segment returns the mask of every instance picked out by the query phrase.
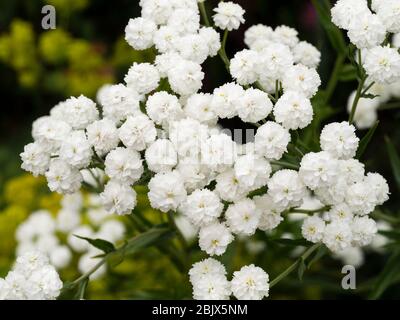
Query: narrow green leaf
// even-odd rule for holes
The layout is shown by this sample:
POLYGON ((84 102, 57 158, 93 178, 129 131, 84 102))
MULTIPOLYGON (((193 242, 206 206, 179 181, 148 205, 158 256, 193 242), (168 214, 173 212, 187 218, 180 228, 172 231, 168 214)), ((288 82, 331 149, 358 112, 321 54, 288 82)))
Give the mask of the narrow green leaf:
POLYGON ((105 240, 101 239, 92 239, 76 235, 74 235, 78 238, 85 240, 95 247, 101 250, 106 254, 107 254, 116 250, 113 244, 105 240))
POLYGON ((383 235, 387 237, 388 238, 395 240, 400 241, 400 233, 399 231, 389 230, 379 230, 378 233, 383 235))
POLYGON ((300 281, 302 281, 304 273, 306 269, 307 268, 305 263, 304 260, 305 259, 300 259, 300 260, 298 268, 298 277, 300 281))
POLYGON ((366 134, 361 140, 356 154, 356 159, 360 159, 362 155, 363 155, 375 132, 379 124, 379 121, 376 121, 375 123, 369 130, 366 134))
POLYGON ((338 77, 340 81, 345 82, 351 81, 355 81, 357 78, 357 69, 354 65, 350 64, 345 64, 341 69, 341 70, 338 77))
POLYGON ((80 282, 76 293, 75 295, 75 299, 79 300, 83 300, 84 298, 84 297, 88 283, 89 283, 89 278, 86 278, 84 281, 80 282))
POLYGON ((138 251, 138 250, 152 245, 158 242, 162 243, 166 239, 172 236, 175 233, 169 229, 165 228, 155 228, 140 234, 132 239, 128 240, 123 248, 124 254, 131 254, 138 251))
POLYGON ((369 296, 370 299, 378 299, 384 292, 393 282, 396 277, 400 271, 400 250, 395 250, 390 257, 387 262, 384 268, 381 272, 376 281, 373 289, 369 296))
POLYGON ((333 48, 338 52, 343 54, 347 54, 347 47, 342 32, 333 24, 331 20, 330 7, 318 0, 312 0, 313 6, 315 7, 317 14, 322 26, 327 34, 333 48))
POLYGON ((364 93, 366 94, 363 94, 362 93, 361 98, 372 99, 379 97, 379 95, 369 94, 371 93, 364 93))
POLYGON ((307 266, 308 269, 316 262, 319 260, 328 253, 328 250, 326 246, 321 246, 319 248, 314 256, 309 262, 307 266))
POLYGON ((385 136, 385 139, 388 152, 390 161, 391 163, 393 173, 399 190, 400 190, 400 157, 394 145, 390 139, 389 137, 385 136))

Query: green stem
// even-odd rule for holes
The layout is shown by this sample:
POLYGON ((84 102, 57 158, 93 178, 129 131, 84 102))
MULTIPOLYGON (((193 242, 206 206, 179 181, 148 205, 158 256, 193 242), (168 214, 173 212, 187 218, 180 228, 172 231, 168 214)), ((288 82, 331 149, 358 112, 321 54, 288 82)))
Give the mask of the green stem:
POLYGON ((101 259, 98 263, 87 272, 75 280, 73 281, 71 285, 74 286, 78 285, 81 281, 83 281, 87 279, 95 272, 104 264, 106 263, 109 257, 109 255, 106 255, 105 257, 101 259))
POLYGON ((314 210, 301 209, 293 208, 292 208, 287 212, 289 213, 299 213, 312 214, 317 213, 324 212, 330 209, 330 206, 325 206, 318 209, 314 210))
POLYGON ((321 245, 322 244, 318 243, 310 247, 291 265, 285 270, 281 273, 275 278, 271 281, 269 287, 271 288, 274 286, 286 277, 297 268, 298 264, 302 261, 306 260, 312 253, 318 249, 321 245))
POLYGON ((220 57, 223 61, 228 72, 230 72, 230 63, 229 58, 228 58, 225 50, 226 46, 227 39, 229 31, 225 29, 222 42, 221 47, 218 53, 220 57))
POLYGON ((187 252, 188 246, 187 242, 179 228, 177 226, 175 222, 174 216, 174 212, 170 211, 168 211, 168 221, 170 225, 171 228, 175 231, 180 242, 185 252, 187 252))
POLYGON ((201 15, 206 26, 209 27, 211 26, 210 21, 209 21, 207 13, 204 2, 199 2, 199 7, 201 15))
POLYGON ((272 160, 274 161, 270 161, 270 164, 276 165, 289 169, 298 170, 299 168, 299 166, 295 164, 290 163, 286 161, 276 160, 272 160))
POLYGON ((342 69, 344 61, 345 61, 345 55, 341 54, 340 53, 337 57, 332 73, 327 85, 326 89, 325 104, 327 104, 330 100, 336 88, 338 81, 339 75, 342 69))
POLYGON ((368 90, 376 83, 374 82, 373 82, 366 87, 365 88, 361 93, 361 97, 365 95, 366 93, 367 95, 368 90))
MULTIPOLYGON (((362 95, 363 90, 365 82, 367 78, 366 74, 364 73, 359 80, 358 89, 357 87, 356 95, 353 102, 348 122, 351 124, 353 123, 358 103, 362 95)), ((362 64, 361 54, 361 52, 359 49, 358 51, 358 61, 360 68, 362 64)))

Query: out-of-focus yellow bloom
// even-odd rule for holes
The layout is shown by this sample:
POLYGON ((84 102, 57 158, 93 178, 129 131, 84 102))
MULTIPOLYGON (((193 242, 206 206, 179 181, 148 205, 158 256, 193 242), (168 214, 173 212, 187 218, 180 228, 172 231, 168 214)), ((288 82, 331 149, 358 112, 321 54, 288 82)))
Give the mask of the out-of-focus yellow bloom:
POLYGON ((39 51, 41 55, 46 62, 54 64, 58 64, 66 61, 67 57, 67 53, 69 46, 71 42, 71 38, 69 34, 62 29, 58 28, 59 29, 51 30, 47 31, 40 36, 39 41, 39 51))

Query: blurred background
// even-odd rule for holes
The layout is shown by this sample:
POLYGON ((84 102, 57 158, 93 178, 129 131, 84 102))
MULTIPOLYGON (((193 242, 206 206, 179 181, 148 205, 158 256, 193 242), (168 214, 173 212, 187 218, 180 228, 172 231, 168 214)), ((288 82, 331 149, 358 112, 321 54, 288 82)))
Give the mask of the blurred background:
MULTIPOLYGON (((100 0, 1 0, 0 5, 0 87, 2 111, 0 122, 0 276, 4 276, 12 263, 17 245, 14 234, 18 225, 32 212, 39 209, 45 209, 56 214, 62 206, 60 197, 47 191, 46 183, 40 178, 34 178, 21 171, 19 155, 25 145, 31 141, 30 133, 32 120, 47 114, 56 103, 73 95, 83 94, 95 100, 97 90, 104 84, 121 82, 131 63, 151 60, 154 53, 148 51, 136 52, 124 41, 124 29, 129 19, 140 15, 139 0, 120 0, 116 1, 100 0), (41 26, 42 15, 41 10, 45 4, 54 5, 57 13, 57 26, 55 30, 43 30, 41 26)), ((181 276, 168 261, 157 252, 150 250, 144 257, 140 255, 118 266, 107 279, 95 281, 90 290, 90 298, 188 298, 189 287, 177 288, 181 276)), ((323 63, 319 70, 324 85, 331 74, 336 55, 318 21, 316 13, 310 1, 304 0, 283 1, 237 0, 246 10, 246 23, 237 31, 230 33, 227 47, 228 57, 244 48, 243 37, 244 31, 252 24, 262 23, 273 27, 282 24, 297 28, 301 40, 309 41, 321 50, 323 63)), ((307 299, 330 298, 365 298, 385 265, 389 254, 371 250, 364 253, 366 264, 361 265, 357 274, 358 289, 350 292, 343 291, 340 286, 342 260, 326 257, 306 272, 301 283, 293 276, 296 281, 284 281, 271 292, 271 298, 307 299)), ((389 136, 394 146, 399 146, 400 132, 398 108, 379 112, 380 124, 364 157, 368 171, 377 171, 389 180, 392 196, 386 208, 395 214, 399 213, 398 189, 384 141, 385 136, 389 136)), ((268 244, 264 234, 252 244, 239 244, 233 250, 235 254, 224 256, 232 270, 248 261, 265 266, 270 274, 276 274, 293 260, 291 251, 276 244, 268 244)), ((346 105, 349 94, 357 87, 353 78, 339 84, 332 100, 332 110, 329 120, 347 119, 346 105)), ((230 79, 217 57, 209 60, 204 64, 205 71, 204 90, 209 91, 230 79)), ((394 285, 384 293, 384 298, 400 298, 400 285, 394 285)), ((138 209, 151 218, 153 213, 146 203, 143 190, 143 200, 138 209)), ((65 270, 63 274, 71 280, 76 274, 76 270, 65 270)), ((206 0, 208 10, 216 6, 217 0, 206 0)), ((400 267, 395 271, 396 277, 392 282, 398 283, 400 279, 400 267)), ((236 127, 234 121, 222 124, 229 127, 236 127)))

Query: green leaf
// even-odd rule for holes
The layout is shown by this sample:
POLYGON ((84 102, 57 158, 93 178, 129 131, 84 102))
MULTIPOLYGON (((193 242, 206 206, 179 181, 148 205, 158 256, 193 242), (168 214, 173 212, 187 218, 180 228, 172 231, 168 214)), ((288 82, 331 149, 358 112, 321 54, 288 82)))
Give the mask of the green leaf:
POLYGON ((393 282, 396 277, 400 271, 400 250, 395 250, 390 257, 387 262, 384 268, 381 272, 376 281, 373 289, 369 296, 370 299, 378 299, 384 292, 393 282))
POLYGON ((307 268, 305 263, 304 260, 305 259, 300 259, 300 260, 298 268, 298 277, 300 281, 302 281, 304 273, 306 269, 307 268))
POLYGON ((314 256, 309 262, 307 266, 308 270, 310 268, 312 264, 313 264, 319 260, 328 253, 328 250, 326 246, 322 246, 321 245, 314 256))
POLYGON ((152 245, 158 242, 162 243, 168 238, 169 238, 175 233, 169 229, 165 228, 155 228, 143 233, 142 233, 135 237, 127 241, 123 248, 123 253, 127 255, 127 254, 131 254, 136 252, 141 249, 152 245))
POLYGON ((312 0, 313 5, 315 8, 319 19, 321 24, 325 31, 333 48, 338 52, 342 54, 347 54, 347 47, 342 33, 337 26, 334 25, 331 20, 330 5, 319 0, 312 0))
POLYGON ((393 173, 399 190, 400 190, 400 158, 394 145, 390 139, 389 137, 385 136, 385 139, 388 152, 390 161, 391 163, 393 173))
POLYGON ((400 241, 400 233, 399 231, 389 230, 379 230, 378 233, 383 235, 387 237, 388 238, 395 240, 400 241))
POLYGON ((283 238, 281 239, 272 239, 273 242, 281 245, 296 246, 307 246, 310 244, 304 239, 289 239, 283 238))
POLYGON ((79 285, 77 291, 75 295, 75 299, 79 300, 83 300, 84 298, 84 297, 88 283, 89 283, 89 278, 87 278, 85 279, 79 283, 79 285))
POLYGON ((364 93, 366 94, 363 94, 362 93, 361 98, 372 99, 379 97, 379 95, 369 94, 371 93, 364 93))
POLYGON ((366 134, 361 140, 356 154, 356 159, 360 159, 361 157, 364 153, 374 134, 379 124, 379 121, 376 121, 375 123, 369 130, 366 134))
POLYGON ((345 82, 351 81, 355 81, 357 78, 357 69, 354 65, 350 64, 345 64, 342 68, 340 72, 338 77, 340 81, 345 82))
POLYGON ((74 236, 76 237, 85 240, 95 247, 101 250, 106 254, 110 253, 116 250, 113 244, 105 240, 101 239, 92 239, 76 235, 74 236))

